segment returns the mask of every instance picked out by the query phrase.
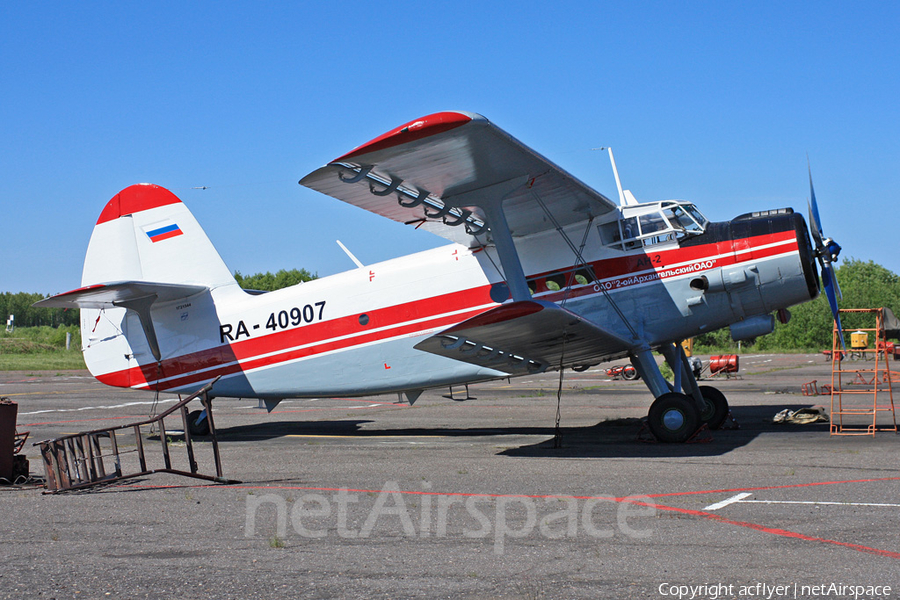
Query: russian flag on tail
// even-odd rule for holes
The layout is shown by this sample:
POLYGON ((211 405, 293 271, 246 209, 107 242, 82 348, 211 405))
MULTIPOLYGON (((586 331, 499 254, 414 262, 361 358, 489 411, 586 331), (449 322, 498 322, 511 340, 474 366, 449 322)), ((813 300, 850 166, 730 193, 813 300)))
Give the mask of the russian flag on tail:
POLYGON ((150 240, 154 243, 175 237, 183 234, 183 232, 178 225, 173 223, 174 224, 163 226, 146 232, 150 240))

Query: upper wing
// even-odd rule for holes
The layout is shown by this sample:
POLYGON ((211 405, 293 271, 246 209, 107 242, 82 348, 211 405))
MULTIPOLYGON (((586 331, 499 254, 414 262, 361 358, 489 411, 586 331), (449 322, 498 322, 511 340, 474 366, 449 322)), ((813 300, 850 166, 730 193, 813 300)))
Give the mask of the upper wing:
POLYGON ((444 112, 427 116, 399 127, 353 150, 303 178, 300 184, 400 222, 415 225, 456 242, 472 246, 482 244, 474 238, 490 226, 478 205, 487 197, 503 196, 507 221, 514 238, 557 227, 553 220, 563 226, 603 214, 617 207, 614 203, 477 114, 461 112, 444 112))
POLYGON ((626 353, 634 344, 550 302, 530 300, 504 304, 456 325, 422 341, 414 348, 450 358, 512 374, 536 373, 547 369, 592 363, 626 353))

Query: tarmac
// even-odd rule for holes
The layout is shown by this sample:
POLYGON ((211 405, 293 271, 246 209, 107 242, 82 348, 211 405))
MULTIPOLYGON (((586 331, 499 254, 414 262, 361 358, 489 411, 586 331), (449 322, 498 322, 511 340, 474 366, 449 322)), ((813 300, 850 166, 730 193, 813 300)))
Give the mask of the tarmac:
MULTIPOLYGON (((900 436, 890 431, 868 436, 830 436, 828 423, 777 424, 771 419, 781 410, 821 405, 830 410, 830 396, 803 396, 800 386, 815 380, 818 387, 831 382, 831 364, 820 355, 741 355, 739 377, 703 380, 728 396, 733 418, 726 429, 701 434, 695 444, 653 444, 640 423, 652 400, 643 383, 609 379, 605 364, 582 373, 565 372, 560 397, 558 372, 456 388, 426 391, 412 407, 393 396, 283 401, 270 415, 253 399, 214 399, 213 409, 225 476, 243 482, 226 486, 159 472, 85 491, 49 495, 37 484, 45 473, 35 441, 138 421, 171 406, 176 397, 105 387, 85 372, 0 372, 0 394, 18 403, 18 430, 31 432, 25 451, 36 482, 0 487, 0 565, 0 598, 524 598, 880 598, 900 596, 900 436)), ((200 472, 214 472, 208 437, 195 440, 200 472)), ((184 450, 183 438, 168 424, 175 461, 184 450)), ((160 441, 150 436, 144 441, 149 453, 160 441)))

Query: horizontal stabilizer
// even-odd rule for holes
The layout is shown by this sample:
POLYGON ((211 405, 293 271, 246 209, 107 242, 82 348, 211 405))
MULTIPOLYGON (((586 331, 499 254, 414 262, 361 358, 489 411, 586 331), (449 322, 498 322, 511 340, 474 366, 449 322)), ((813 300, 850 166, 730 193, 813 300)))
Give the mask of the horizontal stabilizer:
POLYGON ((441 332, 417 344, 415 348, 445 357, 512 374, 538 373, 547 369, 594 363, 627 352, 633 343, 584 319, 573 313, 550 302, 529 300, 506 304, 481 314, 441 332))
POLYGON ((207 290, 206 286, 147 282, 141 281, 131 281, 91 285, 53 296, 35 303, 35 307, 74 308, 90 308, 97 309, 124 306, 139 300, 152 299, 151 304, 169 302, 190 297, 207 290))
POLYGON ((120 307, 133 310, 138 316, 152 354, 157 361, 161 360, 161 353, 150 311, 154 304, 171 302, 191 297, 208 290, 206 286, 147 282, 139 281, 130 281, 90 285, 39 301, 33 306, 42 307, 81 308, 98 309, 120 307))

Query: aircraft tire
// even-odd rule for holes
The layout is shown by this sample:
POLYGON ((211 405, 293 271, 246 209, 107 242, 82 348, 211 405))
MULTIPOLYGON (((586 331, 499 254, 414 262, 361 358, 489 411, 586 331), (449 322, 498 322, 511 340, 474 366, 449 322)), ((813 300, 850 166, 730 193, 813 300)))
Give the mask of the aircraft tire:
POLYGON ((209 421, 206 419, 199 423, 197 422, 203 410, 196 410, 189 413, 188 418, 188 424, 191 436, 205 436, 209 434, 209 421))
POLYGON ((699 413, 692 398, 680 393, 670 392, 658 397, 651 406, 648 415, 648 428, 659 441, 669 443, 682 443, 691 438, 701 425, 699 413))
POLYGON ((626 366, 623 370, 622 375, 624 379, 629 380, 636 380, 640 378, 640 376, 636 369, 632 366, 626 366))
POLYGON ((728 415, 729 411, 729 406, 726 398, 723 393, 716 388, 711 386, 698 386, 703 397, 706 407, 700 414, 701 421, 707 424, 710 429, 715 430, 721 427, 728 415))

